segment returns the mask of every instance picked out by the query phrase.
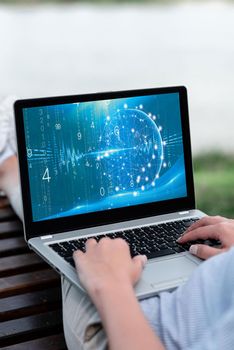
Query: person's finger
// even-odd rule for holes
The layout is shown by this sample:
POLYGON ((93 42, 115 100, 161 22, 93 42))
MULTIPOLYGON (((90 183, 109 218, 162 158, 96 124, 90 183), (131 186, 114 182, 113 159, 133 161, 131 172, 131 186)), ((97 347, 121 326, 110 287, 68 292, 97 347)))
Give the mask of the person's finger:
POLYGON ((221 253, 225 250, 223 249, 222 249, 211 247, 207 245, 203 244, 195 244, 197 245, 192 245, 189 250, 191 254, 192 254, 204 260, 221 253))
POLYGON ((228 219, 225 218, 220 216, 206 216, 197 221, 193 224, 186 230, 184 234, 196 229, 200 227, 206 226, 209 225, 218 224, 216 223, 222 222, 228 219))
POLYGON ((98 243, 105 246, 107 245, 108 247, 110 243, 111 242, 114 240, 109 237, 105 237, 105 236, 101 238, 98 243))
POLYGON ((121 238, 116 238, 115 237, 114 242, 118 244, 118 246, 119 246, 123 249, 128 251, 130 255, 130 247, 126 240, 125 240, 121 238))
POLYGON ((218 240, 220 236, 220 231, 218 223, 217 225, 212 225, 200 227, 192 231, 186 233, 180 237, 177 241, 179 243, 185 243, 189 241, 200 239, 216 239, 218 240))
POLYGON ((145 255, 137 255, 132 259, 134 263, 135 265, 136 263, 136 265, 141 267, 141 269, 143 269, 147 261, 147 256, 145 255))
POLYGON ((132 281, 134 285, 137 281, 138 281, 140 277, 144 267, 147 261, 147 257, 144 255, 137 255, 132 259, 133 263, 133 270, 132 281))
POLYGON ((78 269, 78 266, 81 259, 82 261, 82 259, 85 254, 86 253, 84 253, 80 250, 75 250, 77 251, 73 252, 73 259, 75 263, 76 268, 78 269))
POLYGON ((85 244, 86 248, 86 250, 96 245, 97 245, 97 243, 96 239, 92 238, 91 238, 87 240, 85 244))

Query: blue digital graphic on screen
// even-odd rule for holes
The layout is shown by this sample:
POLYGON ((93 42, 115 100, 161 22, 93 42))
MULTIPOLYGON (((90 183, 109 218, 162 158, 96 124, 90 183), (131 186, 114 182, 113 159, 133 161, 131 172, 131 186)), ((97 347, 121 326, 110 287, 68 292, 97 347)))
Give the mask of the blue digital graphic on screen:
POLYGON ((34 221, 44 220, 147 203, 183 197, 187 196, 184 161, 179 97, 178 93, 163 94, 67 104, 28 108, 23 109, 32 210, 34 221))

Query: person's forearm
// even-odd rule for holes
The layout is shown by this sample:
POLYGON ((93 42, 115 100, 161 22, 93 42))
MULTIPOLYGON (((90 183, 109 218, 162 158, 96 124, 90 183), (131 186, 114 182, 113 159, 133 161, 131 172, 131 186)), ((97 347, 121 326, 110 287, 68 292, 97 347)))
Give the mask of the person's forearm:
POLYGON ((117 286, 107 286, 96 292, 94 301, 101 317, 108 339, 110 349, 113 350, 129 349, 140 350, 144 349, 151 350, 165 349, 164 348, 160 340, 150 327, 143 314, 136 298, 132 286, 117 286))

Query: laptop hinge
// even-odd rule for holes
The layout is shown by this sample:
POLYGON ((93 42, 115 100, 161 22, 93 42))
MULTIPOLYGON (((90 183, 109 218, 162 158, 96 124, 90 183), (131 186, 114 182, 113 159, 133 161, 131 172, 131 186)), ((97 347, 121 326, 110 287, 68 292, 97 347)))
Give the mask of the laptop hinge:
POLYGON ((178 215, 184 215, 189 214, 189 211, 183 211, 178 213, 180 214, 178 215))
POLYGON ((40 237, 42 240, 54 238, 53 237, 52 235, 45 235, 47 236, 42 236, 40 237))

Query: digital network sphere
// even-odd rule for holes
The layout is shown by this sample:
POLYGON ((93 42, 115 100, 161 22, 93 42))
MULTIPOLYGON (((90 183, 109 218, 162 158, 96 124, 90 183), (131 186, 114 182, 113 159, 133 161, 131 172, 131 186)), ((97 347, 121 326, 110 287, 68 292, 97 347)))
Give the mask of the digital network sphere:
POLYGON ((110 178, 111 186, 115 192, 132 191, 146 191, 150 186, 155 186, 155 182, 159 175, 163 160, 163 144, 159 129, 154 121, 144 111, 137 109, 122 109, 110 117, 107 116, 104 128, 100 142, 100 149, 102 150, 101 163, 108 173, 110 178))

